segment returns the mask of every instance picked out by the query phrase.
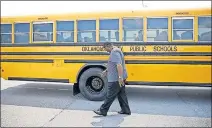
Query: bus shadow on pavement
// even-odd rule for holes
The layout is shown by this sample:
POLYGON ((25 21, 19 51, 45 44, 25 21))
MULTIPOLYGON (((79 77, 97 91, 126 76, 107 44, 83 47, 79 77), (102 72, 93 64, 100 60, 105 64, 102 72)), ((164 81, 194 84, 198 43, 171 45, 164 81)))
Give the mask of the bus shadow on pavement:
MULTIPOLYGON (((211 88, 188 88, 156 87, 151 87, 145 86, 141 87, 135 86, 127 86, 126 90, 130 107, 132 113, 142 114, 163 115, 179 116, 194 117, 204 117, 211 118, 211 88)), ((6 105, 25 106, 47 108, 59 109, 72 110, 85 110, 90 111, 98 109, 104 101, 94 102, 96 101, 89 101, 80 94, 73 96, 73 89, 72 85, 66 84, 28 83, 27 84, 23 84, 13 87, 8 88, 1 91, 1 104, 6 105)), ((116 98, 109 111, 110 112, 116 112, 120 110, 120 106, 116 98)))

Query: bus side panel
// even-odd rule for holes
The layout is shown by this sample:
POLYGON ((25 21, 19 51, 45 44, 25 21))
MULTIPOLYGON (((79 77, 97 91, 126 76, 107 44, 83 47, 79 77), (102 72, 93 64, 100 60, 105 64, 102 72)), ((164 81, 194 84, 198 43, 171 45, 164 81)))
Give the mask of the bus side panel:
POLYGON ((127 65, 128 75, 129 76, 127 80, 127 81, 140 82, 174 82, 193 83, 211 83, 211 65, 193 65, 173 64, 129 64, 127 65))
POLYGON ((2 66, 2 69, 5 71, 3 72, 1 77, 5 79, 8 79, 8 77, 27 78, 40 78, 59 79, 69 79, 70 84, 71 83, 75 83, 77 74, 80 69, 84 64, 82 63, 78 64, 76 63, 68 64, 58 65, 54 63, 35 63, 17 62, 1 62, 2 66))
MULTIPOLYGON (((23 67, 19 68, 21 67, 17 68, 17 70, 14 70, 13 68, 13 64, 15 63, 1 62, 1 78, 6 79, 4 80, 8 80, 8 77, 12 74, 18 71, 23 69, 23 67)), ((27 68, 29 65, 26 64, 22 66, 26 67, 24 68, 27 68)))

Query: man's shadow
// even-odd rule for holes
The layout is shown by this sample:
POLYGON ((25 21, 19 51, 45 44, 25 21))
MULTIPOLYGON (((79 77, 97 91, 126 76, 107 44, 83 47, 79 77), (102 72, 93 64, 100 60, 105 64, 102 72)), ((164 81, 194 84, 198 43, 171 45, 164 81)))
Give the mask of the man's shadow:
POLYGON ((93 121, 91 124, 96 127, 120 127, 119 125, 124 121, 124 117, 128 116, 126 115, 115 113, 111 114, 106 115, 108 116, 97 116, 99 115, 92 117, 96 120, 98 121, 93 121))

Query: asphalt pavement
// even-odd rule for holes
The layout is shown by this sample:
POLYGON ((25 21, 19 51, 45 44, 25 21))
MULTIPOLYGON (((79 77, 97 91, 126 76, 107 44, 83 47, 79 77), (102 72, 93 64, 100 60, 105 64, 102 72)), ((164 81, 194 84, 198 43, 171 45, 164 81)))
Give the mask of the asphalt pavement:
POLYGON ((42 83, 19 81, 9 81, 1 80, 1 127, 128 127, 201 127, 211 127, 211 88, 207 87, 166 87, 144 86, 127 86, 126 90, 128 97, 130 108, 131 106, 132 115, 121 115, 116 112, 120 110, 119 102, 115 100, 110 109, 107 117, 98 116, 92 111, 99 108, 103 101, 99 102, 89 101, 80 94, 73 96, 72 85, 68 84, 54 83, 42 83))

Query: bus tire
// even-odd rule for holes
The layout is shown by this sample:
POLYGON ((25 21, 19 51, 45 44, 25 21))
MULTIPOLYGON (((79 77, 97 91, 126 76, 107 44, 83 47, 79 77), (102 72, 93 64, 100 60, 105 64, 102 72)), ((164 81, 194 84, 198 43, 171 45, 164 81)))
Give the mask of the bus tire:
POLYGON ((89 100, 94 101, 101 101, 105 99, 107 91, 107 78, 105 77, 101 77, 101 72, 102 74, 103 69, 99 68, 91 68, 87 70, 80 76, 79 83, 79 88, 82 95, 89 100))

